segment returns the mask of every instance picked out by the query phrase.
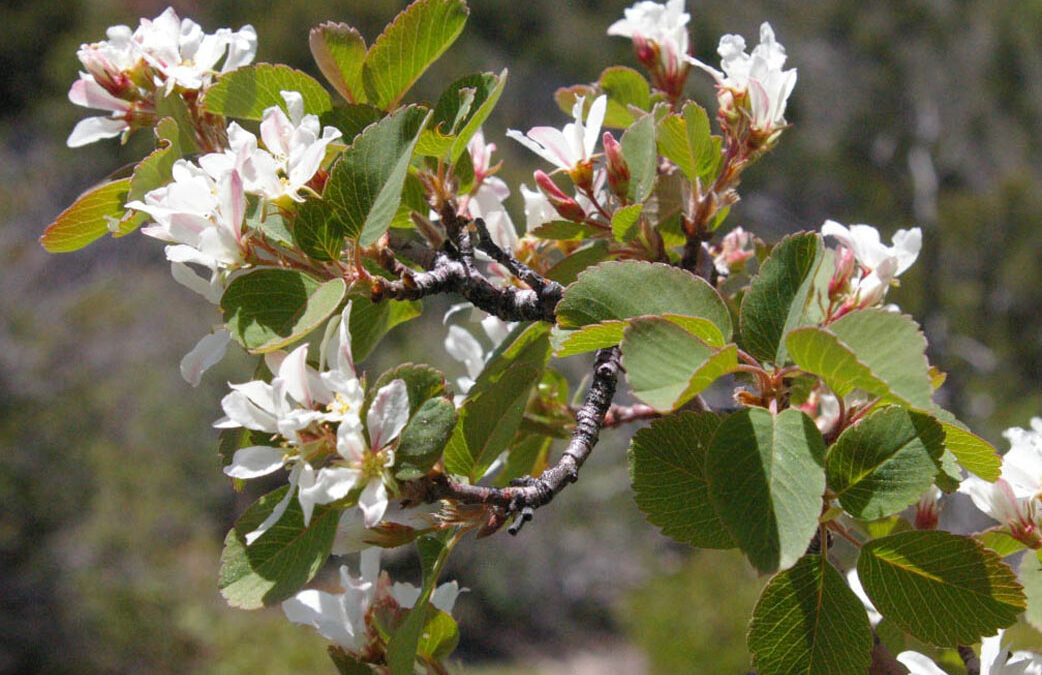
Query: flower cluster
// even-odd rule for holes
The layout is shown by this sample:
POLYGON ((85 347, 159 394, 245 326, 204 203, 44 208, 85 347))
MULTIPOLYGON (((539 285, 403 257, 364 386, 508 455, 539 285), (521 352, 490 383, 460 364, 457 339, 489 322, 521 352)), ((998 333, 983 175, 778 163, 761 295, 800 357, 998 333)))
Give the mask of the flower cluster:
MULTIPOLYGON (((204 155, 195 162, 180 158, 173 166, 171 182, 145 194, 143 199, 127 202, 126 207, 149 215, 153 220, 142 232, 169 244, 165 250, 175 280, 217 304, 233 272, 246 264, 254 253, 245 221, 248 196, 260 198, 260 214, 267 214, 267 201, 277 208, 280 200, 296 200, 321 167, 328 145, 342 134, 330 126, 320 132, 318 116, 304 114, 302 97, 298 92, 282 91, 289 115, 278 106, 265 109, 260 127, 263 148, 259 146, 257 137, 234 122, 227 127, 228 149, 204 155), (207 276, 201 277, 188 265, 194 265, 207 271, 207 276)), ((220 360, 228 341, 227 331, 221 330, 204 338, 182 363, 182 374, 195 386, 205 369, 220 360)))
POLYGON ((205 34, 200 26, 190 19, 180 19, 171 7, 154 19, 142 19, 135 31, 124 25, 109 27, 106 40, 82 45, 77 55, 85 70, 71 87, 68 96, 71 102, 84 107, 108 111, 110 115, 85 118, 78 123, 67 140, 68 147, 78 147, 155 124, 155 96, 168 94, 176 88, 185 93, 199 91, 209 85, 215 72, 228 72, 252 62, 256 52, 257 36, 252 26, 247 25, 234 32, 224 27, 213 34, 205 34), (223 59, 219 71, 216 66, 223 59))
MULTIPOLYGON (((1005 631, 999 630, 996 635, 984 638, 981 642, 979 675, 1042 675, 1042 657, 1032 652, 1022 650, 1011 653, 1003 643, 1005 631)), ((898 653, 897 660, 908 669, 910 675, 946 675, 946 671, 940 668, 929 656, 911 650, 898 653)))
POLYGON ((388 490, 396 487, 389 471, 394 462, 394 443, 409 418, 409 401, 405 383, 399 378, 380 388, 370 404, 364 429, 361 417, 364 389, 356 373, 351 352, 349 325, 350 302, 340 317, 340 325, 326 345, 327 367, 318 372, 307 364, 307 344, 288 354, 274 352, 266 359, 275 376, 270 383, 258 380, 232 386, 233 391, 221 401, 226 416, 213 425, 218 428, 244 428, 267 433, 282 440, 279 446, 261 445, 238 449, 224 472, 232 478, 249 479, 267 475, 283 468, 289 468, 289 490, 270 516, 245 538, 249 545, 279 521, 295 491, 307 524, 315 506, 341 500, 354 491, 367 528, 379 523, 388 507, 388 490))
POLYGON ((689 40, 687 26, 691 16, 684 10, 684 0, 668 0, 664 5, 644 0, 625 10, 623 19, 617 21, 608 28, 607 35, 631 38, 638 59, 649 71, 655 84, 673 98, 680 96, 689 68, 686 58, 689 50, 689 40))
POLYGON ((977 508, 1009 530, 1010 535, 1034 549, 1042 548, 1042 534, 1039 529, 1042 501, 1042 418, 1036 417, 1031 420, 1031 429, 1011 428, 1005 431, 1004 435, 1010 442, 1011 448, 1003 457, 1001 476, 997 481, 991 483, 972 475, 965 478, 959 487, 959 492, 970 497, 977 508))
POLYGON ((717 82, 721 121, 734 135, 743 135, 741 130, 747 127, 753 136, 754 144, 769 142, 786 123, 784 117, 787 101, 795 86, 797 75, 796 69, 782 70, 787 57, 783 45, 776 41, 774 32, 769 23, 765 22, 760 27, 760 41, 751 54, 747 53, 745 40, 741 35, 731 34, 722 37, 717 50, 721 58, 722 72, 696 59, 688 57, 690 63, 708 72, 717 82))
POLYGON ((822 225, 821 235, 834 237, 840 245, 836 251, 836 270, 829 284, 829 299, 840 306, 833 317, 840 316, 850 311, 880 304, 896 278, 910 267, 918 257, 922 243, 921 228, 901 229, 894 235, 892 247, 882 244, 879 232, 872 226, 860 224, 853 225, 849 228, 829 219, 822 225))

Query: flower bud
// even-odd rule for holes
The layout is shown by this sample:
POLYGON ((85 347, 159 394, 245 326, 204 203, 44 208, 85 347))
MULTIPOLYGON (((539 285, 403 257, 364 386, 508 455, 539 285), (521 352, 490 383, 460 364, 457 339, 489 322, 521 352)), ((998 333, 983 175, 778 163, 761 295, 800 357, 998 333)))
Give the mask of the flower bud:
POLYGON ((854 271, 855 265, 855 256, 853 250, 849 247, 841 245, 837 251, 837 255, 835 263, 836 267, 835 271, 829 283, 828 292, 830 300, 838 300, 848 291, 850 280, 854 271))
POLYGON ((607 168, 607 180, 613 192, 620 197, 624 197, 628 190, 631 174, 623 155, 621 145, 610 132, 605 132, 602 139, 605 152, 607 168))
POLYGON ((536 170, 534 174, 535 182, 550 203, 562 218, 576 222, 581 222, 585 220, 586 216, 585 212, 579 203, 561 191, 549 176, 541 170, 536 170))

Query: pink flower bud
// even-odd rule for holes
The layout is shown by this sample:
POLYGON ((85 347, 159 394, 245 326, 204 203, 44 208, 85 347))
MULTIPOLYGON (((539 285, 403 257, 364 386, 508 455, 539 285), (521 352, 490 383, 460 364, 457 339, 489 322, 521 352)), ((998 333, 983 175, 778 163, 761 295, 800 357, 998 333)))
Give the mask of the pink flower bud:
POLYGON ((855 256, 853 251, 850 247, 844 246, 840 246, 836 253, 836 269, 830 281, 828 291, 830 299, 837 299, 846 293, 855 268, 855 256))
POLYGON ((534 179, 537 185, 561 217, 567 220, 578 222, 585 220, 586 215, 584 210, 575 200, 564 193, 559 188, 545 172, 538 170, 534 172, 534 179))
POLYGON ((602 139, 605 152, 607 168, 607 180, 613 192, 621 197, 627 193, 631 175, 630 171, 622 153, 621 145, 610 132, 604 132, 602 139))

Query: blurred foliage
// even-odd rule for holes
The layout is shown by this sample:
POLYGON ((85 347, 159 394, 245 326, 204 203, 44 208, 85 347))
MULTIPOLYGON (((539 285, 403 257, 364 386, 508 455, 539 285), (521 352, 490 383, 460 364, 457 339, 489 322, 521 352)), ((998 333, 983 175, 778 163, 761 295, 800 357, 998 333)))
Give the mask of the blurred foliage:
MULTIPOLYGON (((176 363, 217 317, 209 306, 171 281, 159 246, 140 237, 100 242, 82 253, 48 257, 35 244, 41 230, 78 192, 142 153, 150 139, 141 134, 126 147, 110 142, 73 152, 63 140, 84 111, 66 101, 80 43, 103 39, 105 26, 157 15, 166 4, 149 0, 7 0, 0 7, 0 213, 0 496, 0 672, 331 672, 319 637, 271 612, 244 613, 224 607, 214 587, 221 537, 249 498, 235 495, 217 469, 210 423, 226 380, 240 381, 250 372, 245 358, 230 359, 195 392, 180 380, 176 363)), ((1002 448, 999 431, 1042 412, 1042 371, 1040 181, 1042 130, 1042 4, 1017 0, 916 0, 722 3, 688 0, 695 56, 714 62, 716 41, 726 31, 754 38, 760 21, 770 19, 800 77, 788 110, 792 126, 772 156, 750 172, 730 221, 768 236, 818 227, 825 218, 873 224, 888 232, 918 224, 924 228, 924 254, 890 297, 925 323, 933 360, 950 375, 943 402, 1002 448)), ((474 589, 460 600, 464 662, 570 654, 625 636, 644 649, 653 672, 737 672, 747 664, 743 625, 758 585, 735 555, 679 552, 644 523, 627 490, 623 431, 610 433, 581 480, 514 539, 503 536, 463 547, 448 574, 474 589)), ((502 137, 503 130, 565 121, 552 99, 553 88, 595 79, 604 66, 636 63, 626 41, 603 34, 629 3, 473 0, 471 19, 460 41, 418 84, 417 95, 434 100, 443 84, 467 72, 510 70, 510 81, 486 133, 498 146, 508 184, 529 180, 536 158, 502 137)), ((317 75, 307 50, 306 30, 325 19, 348 21, 371 40, 405 2, 219 0, 172 3, 207 29, 253 22, 260 36, 259 61, 283 61, 317 75)), ((445 331, 435 316, 397 333, 367 367, 373 373, 394 362, 409 335, 439 342, 445 331)), ((713 98, 710 81, 695 74, 688 89, 705 102, 713 98)), ((459 373, 444 355, 409 355, 459 373)), ((395 573, 414 570, 406 559, 391 558, 395 573)), ((523 222, 520 196, 514 195, 515 221, 523 222)))

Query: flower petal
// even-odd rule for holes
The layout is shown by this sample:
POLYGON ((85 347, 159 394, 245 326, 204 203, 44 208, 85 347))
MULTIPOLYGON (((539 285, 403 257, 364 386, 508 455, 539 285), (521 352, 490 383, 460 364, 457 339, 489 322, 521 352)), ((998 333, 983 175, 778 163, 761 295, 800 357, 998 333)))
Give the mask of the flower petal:
POLYGON ((231 464, 223 468, 223 472, 230 477, 241 479, 250 479, 270 474, 284 466, 285 452, 280 448, 268 446, 252 446, 237 450, 234 455, 231 464))
POLYGON ((404 427, 408 421, 410 414, 410 406, 407 387, 404 380, 397 379, 379 389, 369 409, 367 416, 367 427, 371 443, 369 447, 378 451, 393 441, 404 427))

